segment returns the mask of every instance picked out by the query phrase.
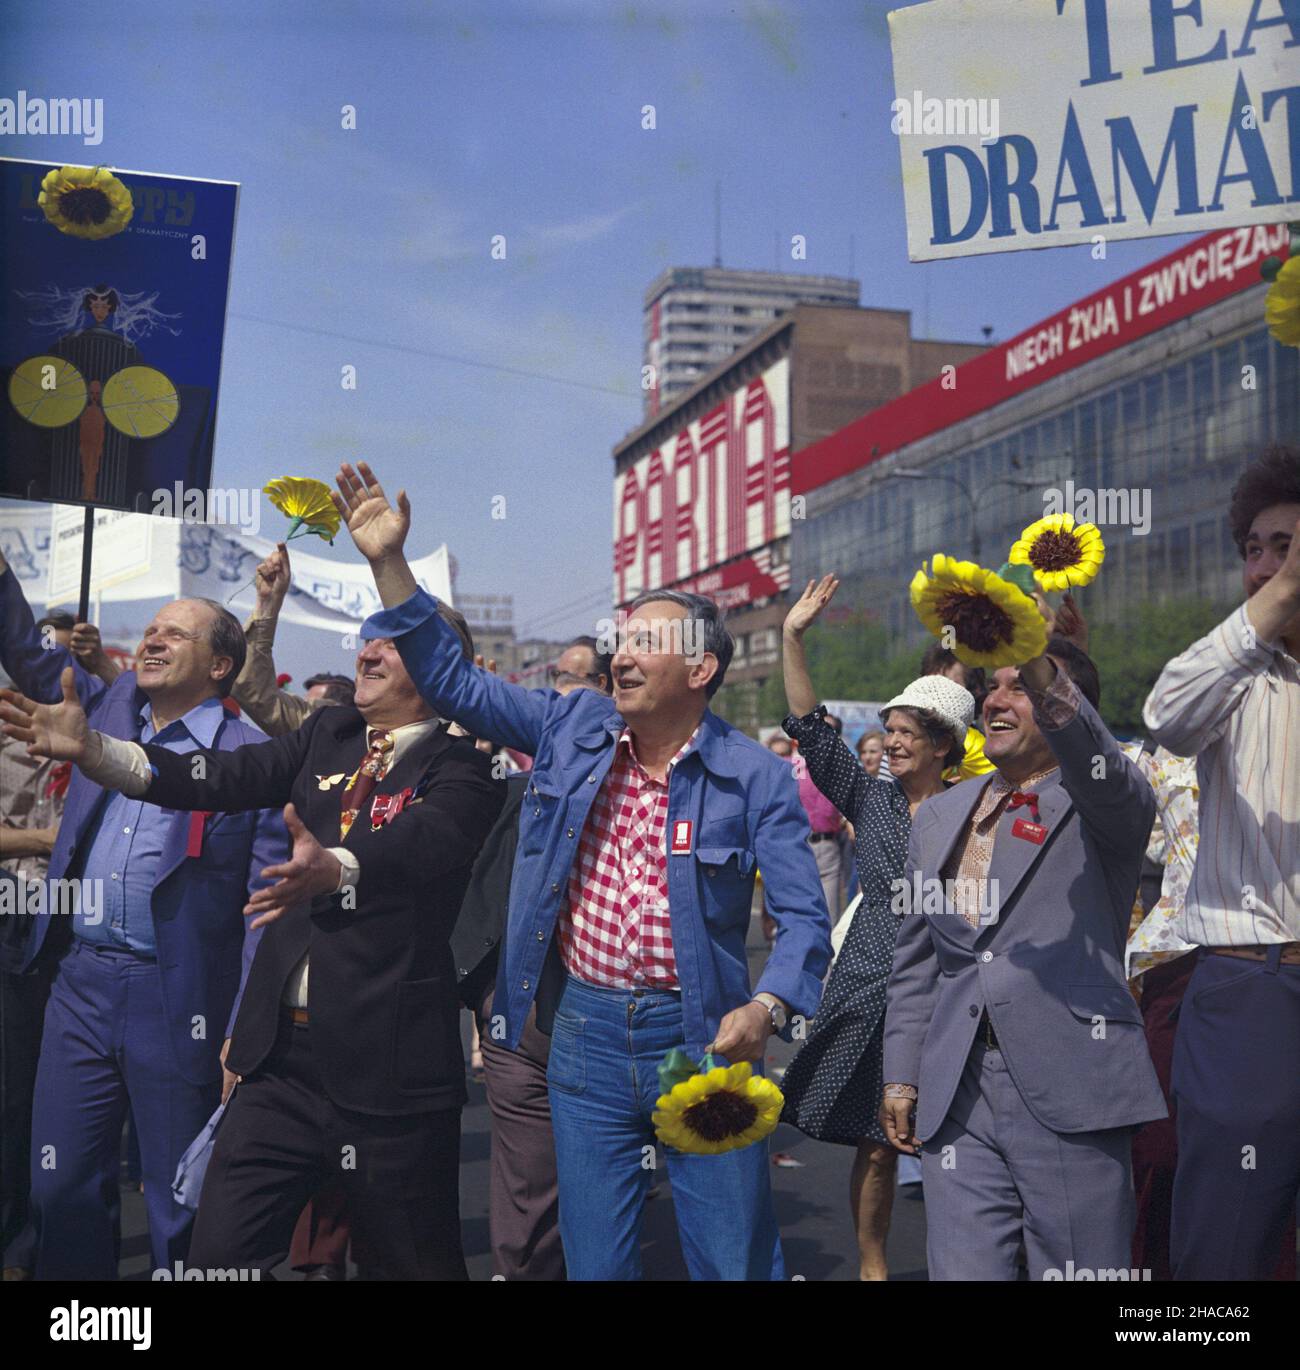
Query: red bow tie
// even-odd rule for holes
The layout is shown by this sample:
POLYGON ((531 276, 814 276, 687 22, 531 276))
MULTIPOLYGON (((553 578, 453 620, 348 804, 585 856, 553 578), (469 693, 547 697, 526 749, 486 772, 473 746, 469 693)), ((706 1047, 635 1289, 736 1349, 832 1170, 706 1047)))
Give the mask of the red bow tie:
POLYGON ((1014 809, 1027 804, 1030 808, 1034 822, 1040 822, 1040 817, 1038 809, 1038 792, 1024 792, 1017 790, 1012 793, 1007 808, 1014 809))

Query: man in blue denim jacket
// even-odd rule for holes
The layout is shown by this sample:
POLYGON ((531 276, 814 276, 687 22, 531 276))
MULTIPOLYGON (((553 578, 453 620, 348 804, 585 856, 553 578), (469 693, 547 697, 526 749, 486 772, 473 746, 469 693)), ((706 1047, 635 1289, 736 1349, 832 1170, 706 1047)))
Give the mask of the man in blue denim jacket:
MULTIPOLYGON (((708 700, 722 682, 733 646, 715 605, 700 597, 661 592, 638 599, 614 660, 614 698, 583 689, 568 695, 513 686, 467 663, 436 612, 437 600, 418 588, 401 553, 411 514, 403 491, 393 510, 369 467, 341 469, 337 502, 358 548, 370 562, 385 609, 368 620, 364 632, 391 639, 430 706, 477 734, 535 756, 522 816, 492 1028, 513 1048, 543 979, 559 979, 549 1076, 560 1185, 560 1223, 570 1279, 632 1279, 640 1277, 639 1231, 654 1162, 652 1114, 659 1091, 656 1067, 671 1047, 761 1063, 767 1038, 793 1015, 813 1015, 829 959, 828 918, 803 810, 789 766, 707 710, 708 700), (755 867, 761 867, 778 938, 754 994, 750 992, 745 946, 755 867)), ((684 1256, 694 1279, 766 1279, 785 1276, 771 1202, 766 1144, 712 1156, 667 1153, 684 1256)))

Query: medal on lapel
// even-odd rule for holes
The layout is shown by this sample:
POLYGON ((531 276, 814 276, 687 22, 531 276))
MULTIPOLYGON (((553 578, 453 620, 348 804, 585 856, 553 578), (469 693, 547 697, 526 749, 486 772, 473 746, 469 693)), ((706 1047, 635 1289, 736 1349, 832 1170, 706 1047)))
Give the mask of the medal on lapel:
POLYGON ((376 833, 380 828, 393 821, 411 800, 414 791, 410 786, 395 795, 378 794, 374 796, 371 807, 371 830, 376 833))
POLYGON ((318 789, 323 792, 328 790, 346 778, 346 772, 333 775, 317 775, 318 785, 318 789))

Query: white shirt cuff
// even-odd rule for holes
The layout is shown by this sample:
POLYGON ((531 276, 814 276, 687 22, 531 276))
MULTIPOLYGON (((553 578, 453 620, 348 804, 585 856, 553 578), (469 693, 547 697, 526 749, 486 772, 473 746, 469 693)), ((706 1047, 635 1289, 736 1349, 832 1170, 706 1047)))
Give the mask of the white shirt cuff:
POLYGON ((346 848, 341 846, 326 849, 340 861, 341 870, 340 881, 334 893, 339 893, 349 886, 354 888, 358 885, 360 877, 360 866, 359 861, 355 854, 346 848))
POLYGON ((79 763, 79 767, 88 778, 106 788, 121 792, 136 799, 144 795, 152 782, 153 774, 143 747, 139 743, 118 739, 91 729, 89 740, 89 754, 79 763), (93 759, 98 739, 99 755, 93 759))

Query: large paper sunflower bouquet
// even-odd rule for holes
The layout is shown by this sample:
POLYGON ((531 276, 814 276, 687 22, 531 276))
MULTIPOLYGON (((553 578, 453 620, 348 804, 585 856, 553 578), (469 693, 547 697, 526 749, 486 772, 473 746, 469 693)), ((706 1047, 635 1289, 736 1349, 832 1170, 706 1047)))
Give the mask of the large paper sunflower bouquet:
POLYGON ((1026 527, 1011 549, 1007 562, 996 573, 974 563, 938 554, 914 576, 910 589, 913 607, 924 624, 966 665, 994 670, 1019 665, 1041 654, 1046 646, 1046 623, 1033 597, 1035 592, 1067 591, 1090 583, 1097 575, 1106 554, 1100 530, 1092 523, 1078 523, 1069 512, 1045 517, 1026 527))
POLYGON ((754 1075, 748 1061, 729 1066, 718 1066, 709 1052, 697 1063, 675 1047, 658 1067, 662 1093, 651 1116, 660 1142, 689 1154, 713 1155, 739 1149, 766 1138, 778 1125, 784 1101, 781 1091, 768 1079, 754 1075))

